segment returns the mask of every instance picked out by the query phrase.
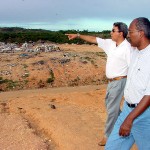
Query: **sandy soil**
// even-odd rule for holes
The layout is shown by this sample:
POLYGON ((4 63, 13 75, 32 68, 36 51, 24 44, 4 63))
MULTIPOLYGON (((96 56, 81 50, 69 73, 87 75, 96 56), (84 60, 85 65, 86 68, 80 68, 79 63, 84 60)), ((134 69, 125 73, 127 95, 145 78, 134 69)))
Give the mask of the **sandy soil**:
MULTIPOLYGON (((0 149, 5 150, 104 150, 104 147, 101 147, 97 144, 102 137, 106 118, 106 113, 104 100, 107 84, 96 85, 92 85, 93 83, 92 79, 94 75, 101 76, 99 79, 103 78, 105 67, 105 59, 97 59, 98 55, 94 56, 94 65, 89 62, 85 64, 76 57, 74 62, 71 56, 71 63, 64 65, 66 74, 61 70, 62 66, 55 63, 50 64, 54 64, 55 76, 58 80, 54 82, 55 88, 48 88, 49 86, 45 85, 43 89, 33 89, 37 87, 35 83, 40 79, 44 80, 47 75, 45 71, 41 66, 33 69, 30 65, 31 64, 45 58, 46 55, 43 54, 38 57, 34 57, 31 59, 23 59, 23 62, 14 55, 10 58, 6 59, 7 61, 1 56, 1 70, 9 69, 3 67, 8 67, 7 63, 17 64, 16 67, 8 68, 12 71, 11 74, 10 79, 22 79, 19 73, 23 73, 26 69, 30 72, 30 76, 27 78, 30 84, 23 89, 29 89, 27 90, 0 92, 0 149), (80 74, 80 79, 83 79, 74 87, 67 87, 70 80, 75 79, 80 74), (29 67, 24 69, 23 71, 19 64, 23 64, 29 67), (90 82, 85 83, 85 79, 90 82), (35 82, 31 82, 33 78, 35 82), (100 62, 100 65, 95 65, 100 62), (82 84, 87 86, 81 86, 82 84), (58 87, 60 86, 66 86, 64 87, 58 87)), ((87 52, 99 52, 96 46, 92 45, 91 46, 83 45, 60 45, 62 49, 66 52, 81 52, 77 55, 83 57, 83 53, 89 56, 92 54, 87 52)), ((138 150, 135 146, 131 150, 138 150)), ((95 81, 97 81, 99 77, 95 77, 95 81)), ((53 53, 53 57, 57 53, 53 53)), ((61 58, 62 54, 60 54, 61 58)))
POLYGON ((72 87, 48 89, 26 90, 22 91, 8 92, 0 93, 1 101, 0 129, 0 149, 15 150, 25 150, 29 149, 34 150, 44 150, 48 149, 57 150, 103 150, 104 148, 97 145, 98 142, 102 137, 104 125, 106 118, 106 111, 104 105, 104 101, 106 85, 102 85, 100 86, 90 86, 72 87))

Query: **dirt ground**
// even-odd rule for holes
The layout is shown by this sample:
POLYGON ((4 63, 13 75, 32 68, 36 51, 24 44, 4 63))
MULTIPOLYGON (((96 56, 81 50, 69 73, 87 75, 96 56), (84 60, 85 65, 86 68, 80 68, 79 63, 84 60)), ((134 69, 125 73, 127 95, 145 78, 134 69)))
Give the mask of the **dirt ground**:
MULTIPOLYGON (((56 88, 29 90, 10 92, 6 92, 0 93, 1 100, 0 129, 0 149, 15 150, 77 150, 104 150, 104 147, 97 146, 97 144, 102 137, 105 122, 106 118, 106 111, 104 105, 104 101, 106 85, 99 86, 88 86, 74 87, 56 88)), ((136 148, 132 149, 136 150, 136 148)))
MULTIPOLYGON (((18 79, 22 80, 22 74, 26 71, 30 72, 30 76, 24 79, 29 81, 27 86, 21 88, 24 90, 16 90, 4 92, 0 92, 0 150, 104 150, 104 147, 98 146, 98 143, 101 139, 103 135, 105 120, 106 122, 106 113, 104 100, 107 84, 99 84, 99 82, 103 77, 105 73, 105 66, 106 62, 104 58, 98 58, 100 56, 90 52, 97 52, 102 51, 92 44, 91 46, 85 45, 69 45, 60 45, 60 48, 64 50, 63 52, 58 54, 59 56, 57 60, 61 60, 64 55, 70 58, 71 62, 59 65, 59 64, 55 62, 51 63, 47 61, 50 59, 56 57, 56 52, 51 56, 47 54, 42 54, 40 56, 22 60, 14 55, 10 58, 1 57, 1 73, 7 69, 11 72, 11 76, 6 76, 10 79, 18 79), (55 82, 52 89, 46 83, 43 88, 37 89, 37 81, 42 80, 45 84, 44 79, 48 77, 46 70, 41 64, 37 66, 32 64, 46 59, 47 65, 51 66, 55 73, 55 82), (80 80, 75 80, 79 74, 80 80), (71 80, 72 86, 68 86, 71 80), (15 65, 10 66, 11 62, 15 65), (46 55, 50 56, 46 57, 46 55)), ((137 150, 135 144, 132 150, 137 150)))
POLYGON ((34 52, 26 52, 4 53, 0 53, 0 81, 2 77, 4 83, 0 85, 0 91, 16 90, 29 89, 53 87, 75 86, 90 85, 98 85, 105 82, 106 79, 105 74, 105 67, 106 61, 104 53, 101 49, 94 45, 79 45, 59 44, 60 50, 61 51, 43 52, 38 53, 34 52))

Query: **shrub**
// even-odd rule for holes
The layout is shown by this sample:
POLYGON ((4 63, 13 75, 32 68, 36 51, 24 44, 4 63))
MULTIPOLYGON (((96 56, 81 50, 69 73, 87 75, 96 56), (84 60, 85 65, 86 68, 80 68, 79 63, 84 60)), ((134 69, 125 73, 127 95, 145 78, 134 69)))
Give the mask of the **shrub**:
POLYGON ((55 78, 54 74, 52 70, 50 70, 50 76, 47 80, 47 81, 45 82, 50 83, 54 82, 55 78))

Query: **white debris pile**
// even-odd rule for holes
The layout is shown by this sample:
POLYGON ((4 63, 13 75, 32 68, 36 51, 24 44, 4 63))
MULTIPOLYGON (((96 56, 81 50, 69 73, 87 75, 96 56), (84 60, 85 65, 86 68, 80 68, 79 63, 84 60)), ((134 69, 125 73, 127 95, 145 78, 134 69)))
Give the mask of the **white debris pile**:
POLYGON ((54 44, 37 44, 33 42, 32 43, 28 43, 26 42, 24 43, 20 46, 19 44, 9 43, 5 44, 4 42, 0 42, 0 53, 13 53, 21 51, 26 52, 49 52, 58 51, 56 52, 60 51, 60 50, 59 46, 58 46, 54 44))

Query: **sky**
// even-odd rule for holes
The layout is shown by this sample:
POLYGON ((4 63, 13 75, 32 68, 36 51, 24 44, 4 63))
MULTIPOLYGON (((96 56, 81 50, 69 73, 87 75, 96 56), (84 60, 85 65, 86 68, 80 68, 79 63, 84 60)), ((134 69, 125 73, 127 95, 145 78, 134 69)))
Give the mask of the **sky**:
POLYGON ((0 27, 21 27, 29 29, 43 29, 55 31, 60 30, 76 30, 83 31, 81 30, 96 31, 111 30, 114 22, 123 22, 129 25, 131 21, 135 18, 140 17, 146 17, 150 20, 150 0, 1 0, 0 7, 0 27))

